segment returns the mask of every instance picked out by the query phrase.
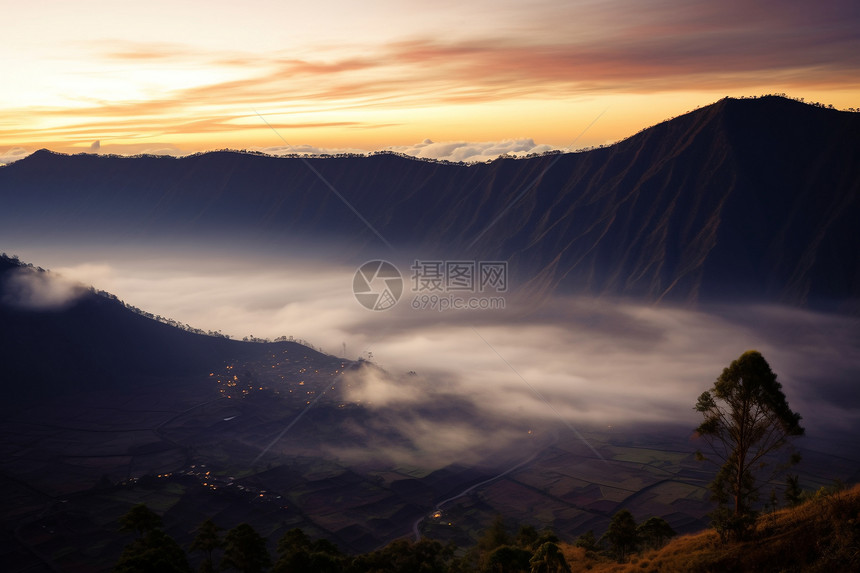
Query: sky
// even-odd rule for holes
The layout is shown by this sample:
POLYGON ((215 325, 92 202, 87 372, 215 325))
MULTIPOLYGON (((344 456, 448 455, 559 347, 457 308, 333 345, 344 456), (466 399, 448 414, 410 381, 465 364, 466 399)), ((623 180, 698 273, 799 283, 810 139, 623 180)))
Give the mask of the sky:
POLYGON ((853 0, 816 2, 791 0, 739 1, 640 0, 419 2, 382 0, 365 2, 164 1, 131 2, 79 1, 4 2, 0 33, 4 56, 0 84, 0 163, 7 163, 39 148, 68 152, 181 154, 223 148, 285 151, 332 152, 390 149, 427 157, 477 161, 506 152, 520 153, 601 145, 625 138, 646 127, 723 98, 780 93, 841 108, 860 107, 860 5, 853 0))

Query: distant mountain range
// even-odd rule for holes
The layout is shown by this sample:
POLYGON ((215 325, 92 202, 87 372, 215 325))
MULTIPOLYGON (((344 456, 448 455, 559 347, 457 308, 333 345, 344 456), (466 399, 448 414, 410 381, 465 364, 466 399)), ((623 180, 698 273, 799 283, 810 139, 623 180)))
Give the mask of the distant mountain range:
POLYGON ((515 285, 541 294, 556 291, 633 296, 651 300, 695 301, 746 298, 815 306, 860 299, 860 114, 812 106, 778 96, 739 100, 727 99, 645 130, 615 145, 585 152, 496 161, 471 165, 432 162, 383 153, 367 157, 279 158, 239 152, 214 152, 181 158, 62 155, 43 150, 0 170, 0 238, 33 229, 63 242, 81 236, 98 239, 206 236, 215 234, 234 239, 261 238, 286 245, 297 236, 337 243, 383 256, 390 253, 382 240, 347 206, 346 201, 398 252, 433 253, 443 259, 508 260, 515 285))

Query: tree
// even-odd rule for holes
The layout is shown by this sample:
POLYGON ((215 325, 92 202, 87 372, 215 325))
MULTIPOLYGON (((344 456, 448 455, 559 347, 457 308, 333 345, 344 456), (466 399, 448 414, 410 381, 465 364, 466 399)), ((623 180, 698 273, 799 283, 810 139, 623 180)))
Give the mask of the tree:
POLYGON ((598 545, 593 530, 588 530, 587 532, 579 536, 575 542, 575 547, 580 547, 586 550, 586 552, 596 552, 598 549, 598 545))
POLYGON ((159 529, 152 529, 125 547, 117 564, 114 569, 114 573, 192 573, 183 549, 172 538, 159 529))
POLYGON ((629 553, 634 550, 637 540, 637 525, 630 511, 626 509, 622 509, 614 515, 610 523, 609 528, 604 535, 604 539, 608 542, 612 551, 620 562, 624 561, 629 553))
MULTIPOLYGON (((788 443, 789 439, 803 434, 804 430, 799 423, 801 416, 790 409, 776 376, 763 356, 755 350, 749 350, 730 364, 716 380, 712 389, 701 394, 694 408, 705 417, 695 432, 708 444, 715 459, 709 460, 721 464, 718 474, 710 486, 712 496, 720 505, 717 514, 723 519, 730 515, 726 508, 733 501, 732 529, 741 537, 752 511, 751 506, 761 485, 771 479, 784 467, 774 464, 771 455, 788 443), (772 474, 757 483, 756 473, 770 466, 772 474)), ((797 463, 800 457, 793 453, 788 463, 797 463)), ((698 459, 707 459, 701 452, 697 452, 698 459)))
POLYGON ((560 540, 551 529, 547 527, 542 530, 539 534, 538 538, 534 544, 530 549, 535 549, 541 546, 546 543, 552 543, 557 544, 560 540))
POLYGON ((547 542, 540 546, 530 560, 530 573, 571 573, 571 569, 559 547, 555 542, 547 542))
POLYGON ((508 545, 504 545, 494 549, 487 557, 483 571, 490 573, 517 573, 529 571, 532 554, 530 551, 517 547, 508 545))
POLYGON ((299 528, 293 528, 285 533, 278 542, 277 549, 280 556, 291 555, 303 551, 307 551, 311 546, 311 540, 303 530, 299 528))
POLYGON ((191 551, 202 551, 206 556, 199 569, 200 573, 209 573, 214 572, 213 551, 222 547, 224 543, 218 533, 220 529, 214 523, 211 519, 207 519, 199 526, 197 535, 190 546, 191 551))
POLYGON ((785 498, 791 507, 795 507, 801 503, 803 492, 799 482, 799 475, 789 475, 787 478, 787 483, 785 493, 785 498))
POLYGON ((161 530, 162 520, 160 516, 148 509, 145 504, 139 504, 134 506, 120 518, 120 531, 137 533, 139 537, 125 547, 114 570, 118 573, 191 573, 184 551, 173 539, 161 530))
POLYGON ((279 541, 277 547, 279 558, 272 571, 278 573, 339 573, 342 569, 343 556, 337 546, 326 540, 312 541, 300 528, 295 528, 286 532, 279 541))
POLYGON ((638 536, 645 546, 654 549, 658 549, 662 547, 668 539, 676 535, 676 533, 670 525, 663 519, 659 517, 651 517, 643 523, 638 526, 637 531, 638 536))
POLYGON ((141 503, 134 506, 124 515, 120 519, 120 531, 125 532, 136 532, 141 536, 162 526, 162 521, 160 516, 148 509, 146 505, 141 503))
MULTIPOLYGON (((454 550, 454 545, 443 545, 438 541, 423 538, 415 542, 404 539, 395 540, 381 549, 358 556, 354 559, 348 571, 353 573, 445 573, 453 570, 451 566, 454 550)), ((314 573, 320 570, 314 569, 314 573)))
POLYGON ((539 539, 539 533, 533 525, 521 525, 517 532, 515 540, 517 546, 529 549, 534 549, 539 539))
POLYGON ((220 563, 221 568, 236 569, 245 573, 259 573, 265 570, 272 563, 266 547, 266 542, 248 523, 242 523, 227 532, 224 542, 225 550, 220 563))
POLYGON ((514 545, 529 550, 535 550, 545 543, 558 543, 559 539, 550 528, 545 528, 539 532, 533 525, 521 525, 517 531, 514 541, 514 545))
POLYGON ((778 500, 776 492, 773 488, 771 492, 768 505, 771 512, 775 512, 778 507, 778 500))
POLYGON ((500 514, 496 514, 493 522, 490 526, 484 533, 478 541, 478 546, 483 552, 488 552, 502 546, 511 544, 511 540, 507 533, 503 518, 500 514))

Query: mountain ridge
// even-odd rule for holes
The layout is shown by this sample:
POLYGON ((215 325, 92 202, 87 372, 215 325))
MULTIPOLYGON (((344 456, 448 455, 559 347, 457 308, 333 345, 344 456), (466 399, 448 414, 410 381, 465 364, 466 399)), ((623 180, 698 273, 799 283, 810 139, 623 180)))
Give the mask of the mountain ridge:
POLYGON ((613 145, 584 152, 466 164, 421 161, 390 154, 319 158, 273 157, 239 152, 213 152, 180 158, 36 154, 0 169, 0 196, 10 207, 0 220, 12 233, 36 224, 59 239, 83 235, 102 237, 117 234, 136 241, 158 235, 182 238, 220 231, 235 239, 261 239, 286 246, 297 237, 346 244, 351 253, 390 255, 379 235, 399 251, 433 253, 445 259, 507 260, 520 288, 539 295, 559 291, 689 302, 743 298, 817 306, 860 299, 860 262, 860 243, 851 223, 860 217, 860 115, 808 105, 777 96, 742 100, 727 99, 654 126, 613 145), (373 226, 369 230, 327 183, 373 226))

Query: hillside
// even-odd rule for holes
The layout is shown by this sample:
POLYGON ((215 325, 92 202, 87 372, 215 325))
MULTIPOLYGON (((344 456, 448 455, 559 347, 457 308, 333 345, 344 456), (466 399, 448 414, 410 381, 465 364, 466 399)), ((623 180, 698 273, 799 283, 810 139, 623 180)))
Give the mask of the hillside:
POLYGON ((858 571, 860 563, 860 484, 850 489, 824 495, 818 494, 796 508, 783 509, 760 517, 750 540, 740 543, 721 544, 715 531, 710 530, 673 539, 661 549, 636 555, 626 564, 613 563, 585 554, 584 550, 568 545, 564 550, 573 572, 589 570, 594 573, 651 572, 673 573, 773 571, 800 572, 845 572, 858 571))
POLYGON ((35 295, 29 289, 51 289, 41 283, 48 280, 47 273, 26 266, 12 259, 0 257, 0 362, 3 366, 0 388, 4 398, 0 406, 0 412, 4 413, 37 404, 41 406, 66 396, 112 391, 119 392, 143 386, 155 386, 179 378, 205 376, 232 361, 251 360, 270 353, 274 347, 278 352, 291 350, 320 359, 322 355, 304 346, 290 342, 266 345, 237 341, 190 332, 153 319, 131 310, 114 297, 80 287, 77 293, 65 305, 41 307, 29 304, 35 295))
POLYGON ((649 300, 707 301, 745 298, 824 307, 860 298, 860 240, 854 226, 860 215, 860 114, 821 108, 778 97, 739 100, 727 99, 647 129, 610 147, 583 152, 469 165, 435 163, 386 154, 367 157, 279 158, 232 152, 215 152, 181 158, 157 157, 64 156, 43 150, 0 170, 0 198, 6 207, 0 215, 0 240, 100 241, 145 243, 156 238, 177 241, 213 238, 298 250, 325 243, 359 256, 392 256, 392 252, 324 182, 329 182, 402 257, 432 254, 449 259, 508 260, 517 286, 535 293, 557 291, 636 296, 649 300))

